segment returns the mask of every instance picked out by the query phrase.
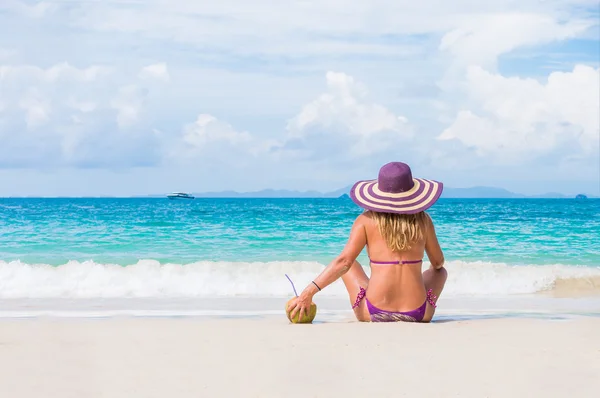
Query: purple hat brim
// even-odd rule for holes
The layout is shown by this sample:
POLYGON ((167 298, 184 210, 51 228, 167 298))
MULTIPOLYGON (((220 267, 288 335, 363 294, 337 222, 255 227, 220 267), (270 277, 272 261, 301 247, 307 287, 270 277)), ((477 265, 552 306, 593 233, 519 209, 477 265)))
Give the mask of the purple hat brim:
POLYGON ((404 214, 415 214, 426 210, 436 203, 443 191, 443 183, 437 181, 414 178, 415 186, 409 191, 402 193, 387 193, 379 190, 377 180, 367 180, 359 181, 353 185, 349 194, 354 203, 365 209, 377 212, 404 214))

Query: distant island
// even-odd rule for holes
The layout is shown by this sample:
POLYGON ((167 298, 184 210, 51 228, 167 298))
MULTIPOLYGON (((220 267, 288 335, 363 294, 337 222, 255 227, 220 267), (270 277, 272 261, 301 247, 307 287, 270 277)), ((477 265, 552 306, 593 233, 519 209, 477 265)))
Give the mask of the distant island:
MULTIPOLYGON (((270 189, 248 192, 226 191, 197 193, 197 192, 190 193, 197 198, 338 198, 347 196, 351 187, 350 186, 330 192, 283 190, 278 190, 270 189)), ((552 192, 539 195, 526 195, 509 191, 505 189, 494 187, 477 186, 468 188, 457 188, 445 187, 441 198, 485 198, 489 199, 524 198, 555 198, 560 199, 575 198, 574 195, 565 195, 560 193, 552 192)), ((148 195, 144 197, 166 197, 166 194, 162 195, 148 195)), ((592 197, 581 194, 576 196, 578 199, 592 197)))

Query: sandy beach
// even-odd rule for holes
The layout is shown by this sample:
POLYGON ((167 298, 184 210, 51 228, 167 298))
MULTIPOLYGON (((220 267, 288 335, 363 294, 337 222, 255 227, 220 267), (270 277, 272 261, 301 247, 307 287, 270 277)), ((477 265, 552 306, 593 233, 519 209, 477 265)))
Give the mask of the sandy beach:
POLYGON ((0 321, 0 397, 15 398, 44 397, 128 397, 342 397, 346 396, 395 397, 596 397, 600 388, 600 347, 598 343, 599 317, 580 317, 564 320, 513 318, 443 321, 430 324, 364 324, 356 322, 317 323, 312 325, 291 325, 282 317, 234 319, 112 317, 104 319, 58 318, 6 319, 0 321))

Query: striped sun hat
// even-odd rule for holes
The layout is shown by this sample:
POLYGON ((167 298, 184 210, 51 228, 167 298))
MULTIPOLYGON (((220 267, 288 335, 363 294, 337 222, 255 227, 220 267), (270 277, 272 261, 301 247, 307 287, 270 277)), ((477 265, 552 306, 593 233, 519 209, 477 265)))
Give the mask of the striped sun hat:
POLYGON ((378 212, 408 214, 414 214, 430 208, 439 198, 443 190, 443 184, 440 182, 412 177, 411 169, 407 164, 400 162, 391 162, 381 167, 377 180, 358 181, 350 190, 350 196, 355 203, 365 209, 378 212))

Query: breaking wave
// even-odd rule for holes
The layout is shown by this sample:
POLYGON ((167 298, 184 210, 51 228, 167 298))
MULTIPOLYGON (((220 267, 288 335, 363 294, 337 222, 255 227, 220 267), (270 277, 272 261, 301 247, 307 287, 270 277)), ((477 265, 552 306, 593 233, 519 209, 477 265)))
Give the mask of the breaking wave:
MULTIPOLYGON (((284 274, 289 274, 298 290, 302 290, 325 266, 316 262, 197 262, 186 264, 162 264, 153 260, 140 260, 135 264, 124 266, 119 265, 72 261, 59 266, 0 261, 0 298, 161 298, 218 296, 222 297, 245 296, 268 297, 290 296, 292 289, 284 274)), ((514 266, 501 263, 450 261, 445 265, 450 275, 444 292, 444 296, 500 296, 549 292, 572 295, 581 292, 589 294, 600 294, 600 267, 555 265, 524 265, 514 266)), ((340 280, 324 290, 320 295, 345 297, 346 292, 340 280)))

